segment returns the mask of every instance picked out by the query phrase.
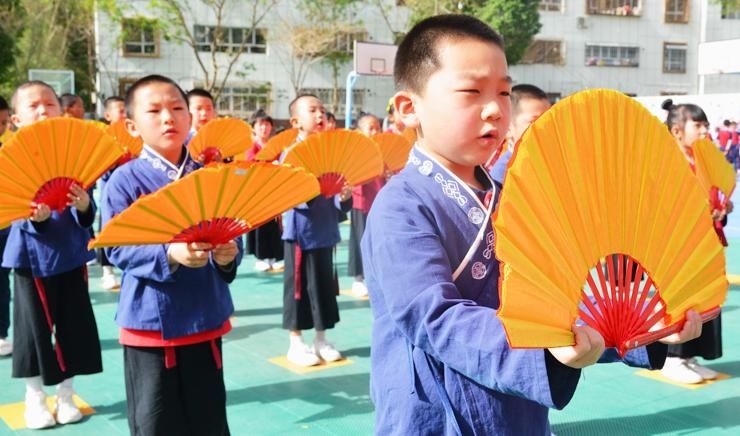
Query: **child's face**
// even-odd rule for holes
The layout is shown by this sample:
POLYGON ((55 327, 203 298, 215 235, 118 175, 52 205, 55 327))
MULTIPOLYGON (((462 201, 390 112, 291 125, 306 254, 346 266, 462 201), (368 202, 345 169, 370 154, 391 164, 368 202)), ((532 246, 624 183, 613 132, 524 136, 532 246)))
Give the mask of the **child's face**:
POLYGON ((62 116, 62 111, 61 106, 55 94, 49 89, 43 86, 31 86, 19 91, 16 96, 15 112, 11 117, 13 124, 19 128, 24 127, 48 118, 62 116))
POLYGON ((437 46, 437 53, 441 66, 429 77, 422 94, 401 91, 395 95, 396 114, 406 126, 417 129, 420 146, 432 154, 454 172, 458 169, 462 171, 484 163, 487 159, 502 143, 509 127, 511 82, 504 53, 496 44, 470 39, 440 41, 437 46))
POLYGON ((518 112, 512 117, 511 121, 509 134, 514 142, 517 142, 521 137, 526 129, 546 111, 550 108, 550 104, 548 100, 543 100, 531 98, 524 98, 519 101, 518 106, 518 112))
POLYGON ((104 113, 104 117, 108 122, 112 124, 121 120, 125 118, 125 106, 124 102, 118 101, 114 101, 109 103, 104 113))
POLYGON ((308 96, 299 99, 295 104, 294 114, 290 119, 292 127, 297 128, 304 137, 314 133, 318 133, 325 130, 326 124, 325 109, 320 100, 314 97, 308 96))
POLYGON ((177 88, 167 83, 151 83, 138 89, 134 96, 133 119, 126 119, 126 125, 131 135, 142 138, 144 143, 158 150, 170 150, 181 147, 190 132, 190 114, 185 100, 177 88))
POLYGON ((73 104, 64 110, 65 114, 66 115, 74 118, 83 119, 85 111, 83 103, 81 99, 77 98, 73 104))
POLYGON ((0 136, 3 135, 8 128, 9 127, 10 119, 9 111, 7 110, 0 110, 0 136))
POLYGON ((696 141, 700 139, 706 139, 708 132, 708 128, 707 124, 703 122, 699 122, 688 119, 685 124, 682 137, 683 137, 682 143, 685 147, 689 147, 696 141))
POLYGON ((197 131, 201 128, 208 122, 216 117, 216 113, 212 102, 210 98, 199 96, 192 96, 189 100, 189 107, 192 118, 192 129, 197 131))
POLYGON ((261 140, 266 140, 269 136, 271 132, 272 128, 272 124, 266 120, 262 119, 257 121, 254 126, 254 131, 256 136, 261 140))
POLYGON ((379 133, 380 133, 381 129, 379 121, 373 117, 366 117, 361 119, 358 126, 361 132, 365 135, 371 137, 379 133))
POLYGON ((326 131, 332 130, 336 129, 336 120, 333 118, 327 118, 326 121, 326 125, 324 129, 326 131))

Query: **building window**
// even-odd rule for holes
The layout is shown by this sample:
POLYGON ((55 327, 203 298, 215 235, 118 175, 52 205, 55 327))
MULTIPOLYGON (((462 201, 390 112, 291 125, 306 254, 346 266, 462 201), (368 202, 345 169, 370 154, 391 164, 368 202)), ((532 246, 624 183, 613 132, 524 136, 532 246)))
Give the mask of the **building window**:
POLYGON ((270 91, 269 85, 247 85, 243 86, 238 86, 224 87, 219 95, 217 103, 217 108, 219 115, 226 115, 237 118, 246 119, 250 117, 256 110, 261 108, 269 113, 270 91))
POLYGON ((134 57, 159 57, 159 39, 155 20, 143 18, 128 18, 122 20, 122 27, 123 55, 134 57))
POLYGON ((740 19, 740 1, 734 1, 736 2, 728 1, 723 1, 721 4, 721 19, 740 19))
POLYGON ((665 23, 688 23, 689 19, 689 0, 665 0, 665 23))
POLYGON ((354 41, 366 41, 368 38, 368 33, 364 31, 355 31, 353 32, 342 32, 338 35, 337 35, 334 47, 332 47, 332 51, 336 52, 340 52, 348 54, 354 54, 354 41))
POLYGON ((524 64, 548 64, 563 65, 565 62, 563 55, 563 41, 547 40, 534 40, 528 48, 522 58, 521 63, 524 64))
POLYGON ((687 55, 687 44, 683 43, 663 43, 663 73, 686 73, 687 55))
POLYGON ((194 25, 194 37, 198 51, 209 52, 214 48, 217 30, 221 33, 220 42, 216 50, 219 52, 237 52, 243 48, 243 53, 250 53, 265 54, 267 49, 266 40, 266 29, 256 29, 253 33, 251 28, 225 27, 221 27, 217 28, 213 26, 194 25))
POLYGON ((586 49, 585 62, 586 66, 605 66, 628 67, 639 67, 639 47, 614 45, 608 45, 586 44, 586 49))
MULTIPOLYGON (((327 108, 327 110, 332 109, 335 114, 344 114, 346 110, 346 89, 344 88, 337 89, 338 99, 338 104, 336 108, 330 108, 333 97, 334 90, 331 88, 304 88, 301 92, 315 95, 322 101, 327 108)), ((367 90, 363 89, 353 89, 353 114, 356 115, 369 109, 365 109, 367 90)))
POLYGON ((562 9, 562 0, 540 0, 539 7, 539 11, 551 11, 560 12, 562 9))
POLYGON ((138 79, 139 78, 119 78, 118 83, 118 93, 117 95, 121 96, 125 96, 128 90, 138 79))
POLYGON ((641 0, 588 0, 587 5, 587 14, 600 15, 627 16, 641 16, 641 0))

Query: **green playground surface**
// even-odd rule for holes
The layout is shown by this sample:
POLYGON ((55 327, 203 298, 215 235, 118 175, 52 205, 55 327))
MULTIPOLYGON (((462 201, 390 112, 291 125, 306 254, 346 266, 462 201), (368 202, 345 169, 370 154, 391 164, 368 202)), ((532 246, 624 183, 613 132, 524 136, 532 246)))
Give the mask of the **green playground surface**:
MULTIPOLYGON (((322 435, 373 434, 374 411, 369 392, 371 311, 369 302, 346 295, 339 296, 341 321, 328 337, 352 363, 319 370, 301 375, 270 362, 287 351, 287 334, 282 328, 282 274, 254 272, 255 258, 246 257, 232 289, 236 309, 233 320, 234 330, 225 338, 223 351, 230 428, 233 435, 274 435, 293 434, 322 435)), ((733 285, 723 312, 724 356, 708 366, 731 377, 693 390, 637 375, 637 370, 618 364, 599 365, 585 370, 574 398, 565 410, 550 413, 553 432, 560 435, 740 434, 740 334, 740 285, 733 285)), ((98 323, 103 352, 104 372, 95 376, 78 377, 75 382, 78 395, 95 410, 80 423, 43 430, 48 435, 129 435, 125 398, 122 350, 117 340, 117 329, 113 320, 119 294, 100 288, 100 266, 92 266, 90 272, 91 296, 98 323)), ((1 358, 0 363, 0 415, 22 414, 22 407, 2 407, 23 401, 24 383, 10 378, 11 358, 1 358)), ((337 255, 341 289, 348 290, 352 282, 346 273, 348 225, 341 224, 344 241, 339 245, 337 255)), ((728 273, 740 276, 740 234, 733 233, 727 253, 728 273)), ((12 430, 6 416, 0 416, 0 435, 31 434, 29 430, 12 430)))

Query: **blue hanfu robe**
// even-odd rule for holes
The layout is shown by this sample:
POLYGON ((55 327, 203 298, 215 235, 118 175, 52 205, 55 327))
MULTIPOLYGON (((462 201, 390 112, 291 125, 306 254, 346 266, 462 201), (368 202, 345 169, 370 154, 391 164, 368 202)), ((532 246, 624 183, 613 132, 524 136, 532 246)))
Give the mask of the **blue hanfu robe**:
MULTIPOLYGON (((208 265, 201 268, 190 268, 180 265, 172 272, 168 263, 167 252, 169 244, 105 248, 109 260, 123 271, 116 321, 121 328, 141 330, 161 331, 163 339, 172 339, 221 328, 235 310, 227 283, 233 281, 236 275, 236 266, 241 262, 242 248, 241 238, 237 238, 239 251, 232 270, 225 272, 211 259, 208 265)), ((104 224, 131 205, 140 196, 152 193, 172 182, 200 168, 200 164, 194 161, 183 147, 184 158, 180 165, 174 165, 146 144, 139 157, 118 168, 112 175, 105 187, 102 211, 104 224)))
POLYGON ((499 184, 503 184, 509 161, 512 157, 513 153, 511 149, 506 149, 496 161, 490 170, 490 174, 493 180, 499 183, 499 184))
MULTIPOLYGON (((482 167, 477 170, 478 179, 490 187, 492 200, 486 205, 482 200, 484 192, 476 192, 419 148, 415 146, 406 167, 380 192, 369 215, 362 247, 364 270, 373 312, 371 355, 371 395, 376 407, 376 433, 384 435, 438 434, 521 435, 549 435, 548 408, 563 408, 574 394, 581 371, 560 364, 545 350, 510 349, 504 329, 496 313, 499 303, 498 287, 499 265, 494 252, 494 235, 491 216, 500 185, 494 185, 482 167)), ((666 347, 658 345, 652 352, 643 348, 627 355, 626 362, 639 366, 662 365, 666 347)), ((612 351, 604 355, 604 361, 617 361, 617 354, 612 351)))

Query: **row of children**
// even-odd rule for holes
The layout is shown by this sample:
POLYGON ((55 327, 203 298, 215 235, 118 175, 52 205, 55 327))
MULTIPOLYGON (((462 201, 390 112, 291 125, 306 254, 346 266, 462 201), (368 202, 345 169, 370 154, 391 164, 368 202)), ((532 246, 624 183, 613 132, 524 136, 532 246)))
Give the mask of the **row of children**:
POLYGON ((724 153, 727 159, 733 166, 736 171, 740 172, 740 133, 738 130, 737 122, 729 120, 724 120, 722 126, 716 128, 716 139, 721 151, 724 153))

